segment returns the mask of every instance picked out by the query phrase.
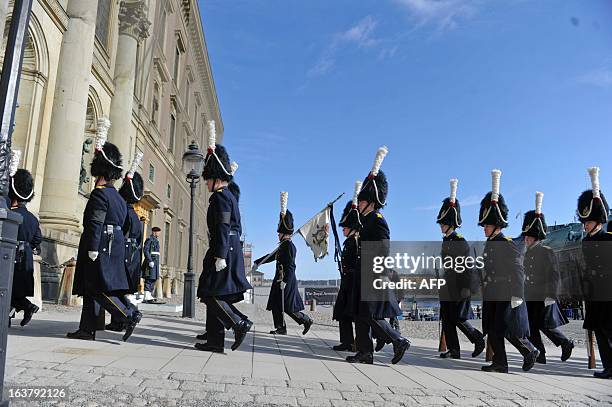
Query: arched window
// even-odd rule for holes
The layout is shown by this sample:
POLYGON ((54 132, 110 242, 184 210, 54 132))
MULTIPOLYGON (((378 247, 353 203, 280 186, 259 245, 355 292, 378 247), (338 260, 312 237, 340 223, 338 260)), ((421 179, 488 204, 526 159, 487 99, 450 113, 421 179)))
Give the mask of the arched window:
POLYGON ((98 0, 97 16, 96 21, 95 35, 102 45, 108 50, 108 45, 110 25, 111 9, 112 5, 111 0, 98 0))

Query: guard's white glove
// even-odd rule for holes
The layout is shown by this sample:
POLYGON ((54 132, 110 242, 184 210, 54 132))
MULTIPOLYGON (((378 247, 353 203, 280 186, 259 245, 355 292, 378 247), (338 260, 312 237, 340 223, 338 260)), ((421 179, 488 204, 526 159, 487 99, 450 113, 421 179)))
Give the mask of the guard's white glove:
POLYGON ((281 290, 284 290, 286 286, 286 284, 283 280, 282 282, 281 280, 280 285, 281 290))
POLYGON ((155 264, 153 261, 150 261, 148 264, 150 269, 154 268, 155 264))
POLYGON ((544 301, 545 306, 548 306, 553 304, 557 301, 555 299, 548 297, 546 297, 544 301))
POLYGON ((91 260, 94 261, 98 258, 99 252, 97 251, 88 251, 88 255, 91 260))
POLYGON ((217 258, 216 262, 215 263, 215 268, 217 272, 227 268, 227 264, 225 259, 221 258, 217 258))
POLYGON ((519 306, 523 303, 523 299, 520 299, 522 298, 512 296, 511 299, 511 306, 513 309, 519 306))

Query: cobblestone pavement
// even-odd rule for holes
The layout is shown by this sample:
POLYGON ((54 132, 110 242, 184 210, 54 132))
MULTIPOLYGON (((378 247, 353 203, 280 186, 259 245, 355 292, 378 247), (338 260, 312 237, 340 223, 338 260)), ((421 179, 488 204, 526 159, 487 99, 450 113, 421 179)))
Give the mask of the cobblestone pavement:
MULTIPOLYGON (((508 345, 511 374, 487 374, 480 371, 484 358, 471 359, 469 346, 464 349, 461 360, 443 360, 437 357, 437 342, 432 339, 413 339, 413 344, 403 361, 397 365, 389 365, 392 350, 389 346, 375 356, 375 365, 350 365, 343 360, 347 353, 331 350, 337 339, 337 331, 316 325, 306 336, 301 336, 301 329, 291 322, 289 336, 273 336, 266 333, 271 328, 268 315, 248 305, 239 306, 256 321, 253 329, 239 350, 220 355, 193 350, 194 336, 202 330, 202 322, 175 317, 146 315, 128 343, 122 343, 118 333, 99 331, 96 341, 77 341, 64 338, 65 333, 75 329, 78 324, 79 310, 49 307, 26 327, 13 326, 9 332, 6 386, 67 386, 69 399, 55 402, 12 401, 12 405, 139 406, 265 406, 271 405, 308 406, 352 406, 449 405, 487 406, 587 406, 612 405, 612 381, 603 381, 592 378, 592 371, 586 369, 585 349, 577 349, 570 362, 561 363, 558 349, 550 348, 547 365, 538 365, 528 374, 520 370, 521 357, 508 345)), ((227 348, 234 339, 228 334, 227 348)))

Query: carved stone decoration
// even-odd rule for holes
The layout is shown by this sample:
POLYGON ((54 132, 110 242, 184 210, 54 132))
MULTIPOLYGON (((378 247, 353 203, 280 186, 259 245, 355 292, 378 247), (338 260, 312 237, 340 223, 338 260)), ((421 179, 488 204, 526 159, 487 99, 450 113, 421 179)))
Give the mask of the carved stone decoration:
POLYGON ((89 182, 90 178, 87 174, 88 174, 87 168, 85 166, 85 155, 91 153, 91 149, 93 144, 93 138, 89 137, 83 142, 82 150, 81 163, 79 182, 79 190, 82 192, 88 192, 83 189, 83 185, 88 182, 89 182))
POLYGON ((145 0, 125 0, 120 2, 119 17, 119 33, 131 36, 138 41, 143 40, 149 36, 149 27, 151 24, 147 17, 147 6, 145 0))

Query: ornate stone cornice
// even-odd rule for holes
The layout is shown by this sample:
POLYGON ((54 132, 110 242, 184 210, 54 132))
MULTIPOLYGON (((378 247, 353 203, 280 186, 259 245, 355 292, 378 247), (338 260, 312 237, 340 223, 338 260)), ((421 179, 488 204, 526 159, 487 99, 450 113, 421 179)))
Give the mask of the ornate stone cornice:
POLYGON ((147 6, 145 0, 125 0, 120 2, 119 17, 119 34, 128 35, 139 41, 143 40, 149 36, 149 27, 151 24, 147 17, 147 6))

